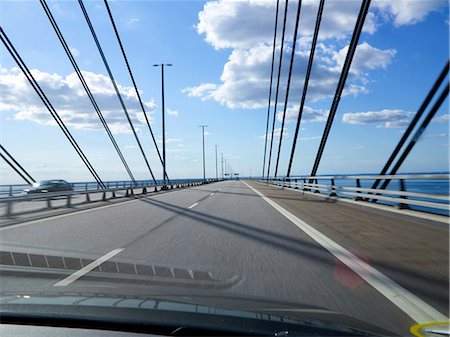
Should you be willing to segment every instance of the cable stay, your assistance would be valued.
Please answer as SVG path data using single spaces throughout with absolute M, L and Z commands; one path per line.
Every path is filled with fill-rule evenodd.
M 132 182 L 136 184 L 135 179 L 120 149 L 105 119 L 93 95 L 90 90 L 88 85 L 83 75 L 76 62 L 74 57 L 59 28 L 45 0 L 40 0 L 42 6 L 62 46 L 81 82 L 83 87 L 101 122 L 117 153 L 129 176 Z
M 428 125 L 438 111 L 442 104 L 448 96 L 449 92 L 449 81 L 446 85 L 433 106 L 413 136 L 405 149 L 398 160 L 395 165 L 389 173 L 389 175 L 395 175 L 402 164 L 421 137 L 423 133 L 426 129 Z M 390 181 L 390 179 L 386 179 L 380 188 L 382 190 L 386 188 Z
M 36 183 L 36 180 L 22 167 L 6 149 L 0 144 L 0 148 L 4 153 L 4 154 L 0 152 L 0 156 L 11 168 L 29 184 L 32 185 L 30 184 Z
M 263 160 L 263 166 L 261 178 L 264 179 L 264 175 L 266 159 L 268 133 L 270 114 L 272 91 L 273 76 L 274 66 L 275 55 L 276 43 L 277 32 L 278 20 L 279 4 L 279 0 L 277 0 L 276 9 L 274 29 L 274 35 L 273 44 L 272 57 L 271 70 L 270 79 L 269 96 L 267 114 L 266 126 L 265 137 L 264 153 Z
M 281 69 L 283 57 L 283 53 L 285 34 L 287 16 L 288 6 L 288 0 L 286 0 L 285 3 L 284 17 L 283 20 L 282 34 L 280 50 L 280 57 L 278 71 L 277 83 L 275 99 L 274 113 L 273 117 L 272 126 L 271 138 L 269 154 L 267 174 L 267 179 L 269 178 L 270 170 L 271 159 L 273 143 L 275 123 L 276 117 L 276 112 L 278 101 L 279 88 L 281 73 Z M 281 130 L 282 134 L 283 130 Z
M 71 144 L 89 171 L 97 182 L 102 188 L 106 188 L 106 187 L 80 147 L 70 132 L 67 128 L 57 112 L 54 108 L 28 68 L 7 36 L 3 29 L 0 26 L 0 39 L 33 88 L 52 116 L 55 121 Z
M 118 32 L 112 13 L 108 4 L 107 0 L 104 0 L 105 5 L 112 25 L 119 45 L 125 62 L 137 96 L 140 105 L 148 127 L 150 133 L 156 150 L 161 163 L 164 166 L 163 160 L 152 129 L 142 100 L 137 86 L 127 57 Z M 166 171 L 166 178 L 170 183 L 170 180 Z
M 321 22 L 322 16 L 325 0 L 320 0 L 316 21 L 312 44 L 306 73 L 303 88 L 300 106 L 298 115 L 297 120 L 295 132 L 293 137 L 293 141 L 287 172 L 286 176 L 290 177 L 296 145 L 300 128 L 301 120 L 308 87 L 314 57 L 317 41 L 319 31 Z
M 333 101 L 319 147 L 312 170 L 310 176 L 315 176 L 317 172 L 320 162 L 334 119 L 346 81 L 357 46 L 369 8 L 370 4 L 370 0 L 363 0 L 352 37 L 341 73 L 338 84 Z
M 443 69 L 436 80 L 414 117 L 411 121 L 407 129 L 402 136 L 399 142 L 392 153 L 384 166 L 381 171 L 379 175 L 385 175 L 391 165 L 395 159 L 421 117 L 425 111 L 435 95 L 444 80 L 449 72 L 449 62 L 448 60 Z M 376 189 L 381 181 L 381 179 L 377 179 L 374 183 L 371 188 Z M 382 190 L 387 186 L 387 184 L 383 184 Z
M 122 108 L 125 114 L 131 129 L 138 145 L 147 167 L 153 180 L 156 186 L 157 183 L 154 175 L 149 163 L 135 129 L 126 107 L 123 100 L 119 90 L 108 63 L 104 54 L 92 24 L 87 12 L 82 1 L 82 0 L 78 1 L 83 13 L 92 35 L 95 41 L 98 50 L 100 54 L 104 64 L 114 88 Z
M 301 6 L 302 2 L 299 0 L 298 2 L 296 18 L 294 30 L 293 44 L 292 49 L 287 83 L 284 107 L 282 120 L 280 137 L 276 163 L 274 176 L 277 177 L 279 162 L 281 150 L 283 136 L 283 132 L 285 121 L 287 106 L 289 98 L 290 85 L 294 60 L 295 56 L 295 52 L 297 41 L 299 22 L 301 11 Z

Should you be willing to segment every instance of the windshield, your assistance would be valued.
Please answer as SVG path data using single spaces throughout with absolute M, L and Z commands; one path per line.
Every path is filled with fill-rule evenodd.
M 393 334 L 408 335 L 428 324 L 449 322 L 449 88 L 449 5 L 447 1 L 399 0 L 139 1 L 18 1 L 0 0 L 0 114 L 1 118 L 0 233 L 0 307 L 36 305 L 46 306 L 89 307 L 90 318 L 97 317 L 105 306 L 141 309 L 157 307 L 191 311 L 234 310 L 237 318 L 247 311 L 300 319 L 313 319 L 365 329 L 354 321 L 381 328 Z
M 36 185 L 39 186 L 46 186 L 54 184 L 57 184 L 58 182 L 59 181 L 49 180 L 45 180 L 40 182 Z

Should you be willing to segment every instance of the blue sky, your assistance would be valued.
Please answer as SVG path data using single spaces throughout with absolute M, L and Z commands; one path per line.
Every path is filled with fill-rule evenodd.
M 261 174 L 270 75 L 275 1 L 109 1 L 111 8 L 156 136 L 161 139 L 161 93 L 160 70 L 151 66 L 155 63 L 174 63 L 166 72 L 166 127 L 168 175 L 172 178 L 202 176 L 202 144 L 200 124 L 206 124 L 206 172 L 208 177 L 215 177 L 214 144 L 219 144 L 219 170 L 221 152 L 232 170 L 242 175 Z M 318 174 L 379 172 L 447 60 L 449 53 L 448 1 L 374 1 L 367 18 L 347 83 L 319 169 Z M 127 174 L 103 129 L 38 1 L 10 1 L 0 0 L 1 25 L 55 106 L 103 180 L 127 179 Z M 27 82 L 23 78 L 5 48 L 0 46 L 0 84 L 1 142 L 36 179 L 59 178 L 75 181 L 93 180 Z M 360 1 L 328 1 L 326 3 L 292 174 L 309 174 L 317 149 L 359 8 Z M 52 12 L 81 69 L 136 178 L 146 179 L 150 177 L 110 83 L 77 1 L 48 1 Z M 103 1 L 85 1 L 85 5 L 135 124 L 156 177 L 162 177 L 162 170 L 138 105 L 104 5 Z M 279 171 L 285 175 L 318 4 L 317 0 L 304 1 L 303 5 Z M 405 172 L 448 171 L 449 124 L 447 100 L 401 169 Z M 282 113 L 297 2 L 290 0 L 277 113 Z M 1 184 L 21 183 L 20 178 L 2 162 L 0 168 Z M 279 115 L 275 126 L 279 136 L 281 124 Z M 274 150 L 278 149 L 278 138 L 274 137 Z

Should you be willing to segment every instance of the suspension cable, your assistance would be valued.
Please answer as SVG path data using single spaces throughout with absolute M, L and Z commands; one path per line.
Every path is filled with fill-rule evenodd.
M 297 41 L 298 30 L 300 14 L 301 14 L 301 0 L 298 0 L 297 12 L 294 30 L 293 44 L 292 49 L 290 62 L 286 92 L 284 106 L 281 128 L 281 130 L 284 129 L 285 119 L 287 108 L 288 101 L 289 97 L 290 85 L 294 60 Z M 281 131 L 278 150 L 277 159 L 275 168 L 275 172 L 274 176 L 277 177 L 279 162 L 281 150 L 283 136 L 283 132 Z
M 14 168 L 9 162 L 9 161 L 2 156 L 9 165 L 20 175 L 28 182 L 31 184 L 28 180 L 28 179 L 35 184 L 36 180 L 21 166 L 9 152 L 0 144 L 0 148 L 8 157 L 16 166 Z M 25 179 L 20 172 L 17 171 L 16 167 L 17 167 L 22 171 L 23 175 L 27 176 L 29 178 L 27 179 Z
M 326 144 L 329 133 L 331 128 L 346 81 L 357 46 L 358 42 L 370 4 L 370 0 L 363 0 L 349 47 L 344 64 L 333 101 L 326 124 L 319 148 L 315 160 L 310 176 L 315 176 Z
M 263 158 L 263 166 L 261 178 L 263 179 L 264 177 L 266 158 L 267 147 L 268 133 L 270 114 L 271 100 L 272 92 L 273 74 L 274 66 L 275 54 L 276 44 L 277 30 L 278 20 L 279 4 L 279 0 L 277 0 L 276 9 L 275 19 L 274 32 L 273 44 L 272 57 L 271 70 L 270 81 L 269 96 L 267 114 L 266 128 L 265 135 L 264 157 Z
M 32 185 L 32 182 L 21 172 L 15 167 L 13 163 L 12 163 L 1 153 L 0 152 L 0 156 L 13 170 L 25 180 L 27 184 Z
M 441 93 L 437 100 L 420 126 L 412 138 L 397 162 L 388 175 L 395 175 L 402 164 L 418 141 L 430 122 L 437 112 L 444 101 L 447 97 L 449 93 L 449 84 L 448 81 L 444 89 Z M 391 179 L 386 179 L 383 183 L 380 189 L 385 189 L 389 183 Z
M 66 137 L 69 141 L 86 166 L 89 171 L 97 182 L 102 188 L 106 188 L 106 187 L 89 161 L 75 140 L 54 108 L 28 68 L 14 47 L 4 31 L 0 26 L 0 39 L 7 49 L 10 54 L 13 58 L 29 82 L 51 114 L 55 121 L 61 129 Z
M 285 34 L 286 23 L 288 7 L 288 0 L 285 1 L 285 6 L 283 22 L 282 34 L 280 52 L 280 57 L 278 71 L 277 85 L 276 89 L 275 102 L 273 119 L 272 126 L 271 138 L 269 154 L 268 163 L 267 175 L 267 179 L 269 178 L 270 170 L 271 159 L 273 143 L 275 123 L 276 117 L 276 111 L 277 107 L 279 90 L 279 86 L 281 74 L 281 70 L 283 55 L 284 42 Z M 283 130 L 281 130 L 282 134 Z
M 116 93 L 120 103 L 129 123 L 131 129 L 138 145 L 147 167 L 156 186 L 156 180 L 147 158 L 144 151 L 133 124 L 125 105 L 110 68 L 102 49 L 90 19 L 82 1 L 83 0 L 78 0 L 79 4 L 83 12 L 85 18 L 95 42 L 104 64 L 107 71 Z
M 76 62 L 74 57 L 59 28 L 45 0 L 40 0 L 41 4 L 49 20 L 53 27 L 58 38 L 70 61 L 82 84 L 82 85 L 102 124 L 116 151 L 130 178 L 133 183 L 136 184 L 135 179 L 120 149 L 95 99 L 87 84 L 83 75 Z
M 164 166 L 163 160 L 152 129 L 143 103 L 138 89 L 135 80 L 124 49 L 111 11 L 107 1 L 108 0 L 104 0 L 105 5 L 112 25 L 119 45 L 125 62 L 136 93 L 139 102 L 144 116 L 149 130 L 155 147 L 159 158 L 162 165 Z M 166 171 L 166 179 L 170 181 L 170 180 Z
M 411 122 L 407 129 L 404 133 L 399 142 L 381 171 L 379 175 L 384 175 L 388 170 L 397 155 L 419 120 L 428 106 L 447 75 L 449 71 L 449 60 L 447 62 L 434 84 L 428 93 L 422 104 Z M 377 179 L 374 183 L 371 188 L 376 189 L 381 181 L 381 179 Z
M 291 172 L 295 150 L 299 132 L 305 100 L 306 96 L 312 67 L 315 51 L 318 35 L 320 27 L 323 10 L 325 0 L 320 0 L 316 21 L 315 29 L 309 58 L 303 89 L 299 110 L 296 127 L 294 135 L 293 140 L 288 168 L 286 176 L 289 177 Z

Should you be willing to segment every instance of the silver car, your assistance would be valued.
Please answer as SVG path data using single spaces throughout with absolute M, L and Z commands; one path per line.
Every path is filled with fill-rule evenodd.
M 73 191 L 73 185 L 64 180 L 60 179 L 56 179 L 52 180 L 44 180 L 34 184 L 33 185 L 32 187 L 28 189 L 24 189 L 24 193 L 28 194 L 39 193 L 53 192 L 64 191 Z

